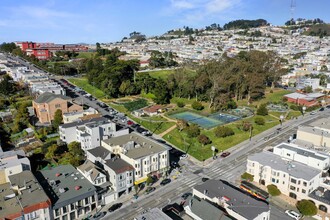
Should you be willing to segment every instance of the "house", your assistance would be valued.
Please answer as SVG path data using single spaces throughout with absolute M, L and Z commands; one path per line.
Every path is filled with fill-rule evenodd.
M 101 117 L 103 115 L 99 114 L 98 114 L 97 110 L 94 110 L 96 109 L 90 107 L 90 108 L 81 112 L 72 112 L 64 113 L 63 116 L 63 123 L 69 123 L 81 120 L 87 120 L 93 118 Z M 85 117 L 88 116 L 90 117 Z
M 77 169 L 81 174 L 95 186 L 100 186 L 105 183 L 106 183 L 107 179 L 106 174 L 98 167 L 90 161 L 88 160 L 86 160 L 84 164 L 80 165 Z
M 78 112 L 83 111 L 83 107 L 72 103 L 70 102 L 70 98 L 62 95 L 58 95 L 51 93 L 47 92 L 42 94 L 37 98 L 37 99 L 33 101 L 33 107 L 40 122 L 41 123 L 51 123 L 51 122 L 54 118 L 55 113 L 57 110 L 61 110 L 63 115 L 63 113 L 72 112 Z
M 31 167 L 29 159 L 26 156 L 24 151 L 22 150 L 18 150 L 16 151 L 4 151 L 6 152 L 1 151 L 0 154 L 0 184 L 3 183 L 9 182 L 9 176 L 17 174 L 27 170 L 31 170 Z
M 96 189 L 86 178 L 71 165 L 62 165 L 55 167 L 48 170 L 42 170 L 37 172 L 36 176 L 40 184 L 47 194 L 51 201 L 52 207 L 51 219 L 61 219 L 74 220 L 80 218 L 85 215 L 90 213 L 98 207 L 98 203 Z
M 146 181 L 149 175 L 155 175 L 160 176 L 166 173 L 168 169 L 169 165 L 169 151 L 168 147 L 155 141 L 136 132 L 132 132 L 132 133 L 108 139 L 101 142 L 101 146 L 107 149 L 112 153 L 120 156 L 120 158 L 128 163 L 135 168 L 135 180 L 134 184 L 138 184 Z
M 42 188 L 40 187 L 38 182 L 34 176 L 31 171 L 24 171 L 14 175 L 9 176 L 9 183 L 1 184 L 0 187 L 0 197 L 1 195 L 0 204 L 0 219 L 39 219 L 37 220 L 51 219 L 51 202 L 50 200 Z
M 303 105 L 308 107 L 319 104 L 319 100 L 320 102 L 325 96 L 325 94 L 321 93 L 310 93 L 304 94 L 298 93 L 294 92 L 296 93 L 291 93 L 283 96 L 286 97 L 288 102 L 297 104 L 298 105 Z
M 162 111 L 163 107 L 160 105 L 152 105 L 154 106 L 147 107 L 143 109 L 142 109 L 144 114 L 148 115 L 149 116 L 153 116 L 158 114 Z
M 68 144 L 74 141 L 81 142 L 81 147 L 84 151 L 100 146 L 100 142 L 105 139 L 122 135 L 129 134 L 129 128 L 124 128 L 124 129 L 115 123 L 110 121 L 103 117 L 98 118 L 93 118 L 89 120 L 81 120 L 74 122 L 60 125 L 59 128 L 60 139 L 64 142 Z
M 3 122 L 11 122 L 13 120 L 13 116 L 11 112 L 9 111 L 5 111 L 7 112 L 0 112 L 0 117 Z
M 221 207 L 229 216 L 239 220 L 259 220 L 270 219 L 270 208 L 268 203 L 264 201 L 256 199 L 256 198 L 245 193 L 238 188 L 222 180 L 208 180 L 202 184 L 198 185 L 193 188 L 193 196 L 199 200 L 204 200 L 214 204 Z M 200 202 L 193 199 L 191 204 L 187 207 L 186 205 L 185 209 L 191 214 L 194 210 L 201 215 L 203 214 L 199 207 L 194 207 L 194 205 L 207 207 L 213 213 L 219 216 L 215 217 L 220 219 L 225 213 L 217 211 L 212 207 L 206 205 L 208 204 L 196 204 Z M 197 219 L 201 219 L 200 215 Z M 197 212 L 196 208 L 199 209 Z M 196 214 L 193 215 L 197 216 Z

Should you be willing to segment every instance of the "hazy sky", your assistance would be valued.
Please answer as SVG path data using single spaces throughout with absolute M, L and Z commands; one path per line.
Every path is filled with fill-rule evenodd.
M 103 42 L 116 42 L 136 30 L 149 36 L 160 35 L 169 30 L 185 26 L 200 28 L 216 22 L 222 26 L 229 21 L 239 19 L 255 19 L 262 18 L 275 25 L 281 25 L 290 18 L 290 6 L 291 0 L 1 0 L 0 7 L 0 42 L 23 41 L 66 43 L 75 43 L 84 42 L 88 43 Z M 296 0 L 295 18 L 321 18 L 326 22 L 330 22 L 330 0 Z

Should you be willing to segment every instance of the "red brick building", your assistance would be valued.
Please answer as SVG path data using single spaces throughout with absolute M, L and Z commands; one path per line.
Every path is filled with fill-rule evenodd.
M 296 105 L 301 105 L 309 107 L 315 105 L 319 104 L 319 101 L 323 99 L 325 96 L 325 94 L 321 93 L 306 93 L 308 94 L 296 93 L 297 92 L 285 95 L 283 96 L 287 98 L 288 102 L 298 104 Z
M 27 49 L 32 49 L 37 47 L 37 44 L 34 42 L 15 42 L 16 46 L 19 46 L 23 52 L 26 52 Z

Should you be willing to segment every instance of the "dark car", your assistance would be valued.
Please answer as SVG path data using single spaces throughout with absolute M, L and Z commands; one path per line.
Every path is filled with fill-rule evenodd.
M 96 220 L 100 219 L 106 215 L 106 212 L 101 212 L 94 214 L 92 219 L 95 220 Z
M 112 205 L 108 210 L 109 212 L 113 212 L 118 209 L 122 206 L 122 203 L 116 203 Z
M 192 193 L 186 192 L 188 193 L 184 193 L 181 197 L 181 199 L 185 200 L 190 196 L 192 196 Z
M 324 111 L 325 109 L 323 107 L 318 110 L 320 111 Z
M 171 182 L 171 179 L 165 179 L 161 181 L 160 185 L 164 186 L 165 185 Z
M 221 155 L 221 157 L 226 157 L 230 155 L 230 152 L 223 152 Z
M 148 187 L 145 192 L 147 193 L 145 194 L 148 194 L 156 190 L 156 188 L 154 187 Z
M 205 181 L 209 180 L 209 178 L 203 177 L 202 180 L 202 182 L 207 182 Z

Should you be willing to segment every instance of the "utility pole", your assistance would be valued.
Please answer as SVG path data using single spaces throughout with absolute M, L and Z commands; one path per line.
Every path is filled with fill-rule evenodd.
M 291 12 L 291 19 L 294 20 L 294 14 L 296 6 L 296 1 L 295 0 L 291 0 L 290 10 Z

